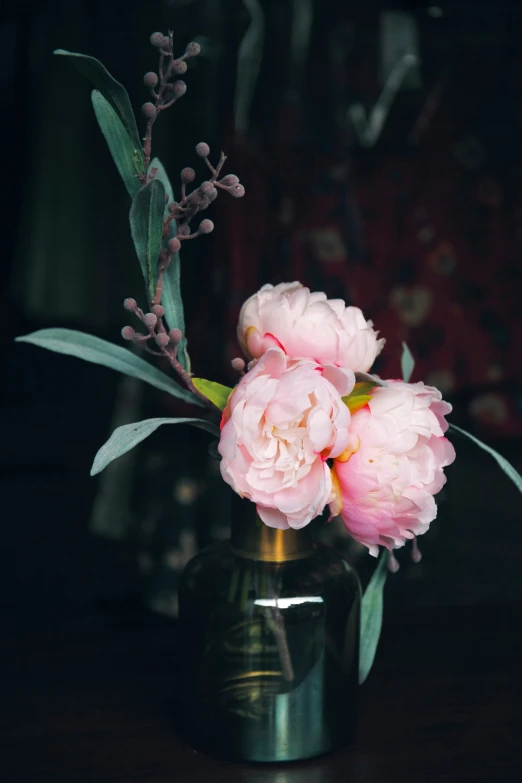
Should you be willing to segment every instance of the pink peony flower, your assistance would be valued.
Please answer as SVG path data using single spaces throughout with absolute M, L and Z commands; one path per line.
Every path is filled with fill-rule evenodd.
M 443 401 L 439 391 L 422 383 L 409 384 L 401 381 L 389 381 L 387 387 L 374 389 L 368 405 L 352 414 L 349 447 L 334 464 L 336 497 L 330 507 L 333 516 L 340 513 L 346 527 L 352 537 L 369 548 L 371 554 L 377 556 L 379 545 L 392 549 L 404 545 L 405 541 L 425 532 L 438 511 L 433 497 L 446 482 L 443 468 L 451 464 L 455 457 L 454 447 L 443 435 L 448 426 L 444 417 L 452 410 L 451 405 Z
M 246 355 L 252 358 L 259 358 L 269 347 L 278 346 L 291 358 L 312 357 L 319 363 L 330 363 L 357 371 L 367 372 L 384 345 L 384 339 L 379 339 L 371 321 L 366 321 L 360 309 L 346 306 L 343 300 L 328 300 L 325 294 L 318 292 L 312 293 L 298 282 L 273 285 L 266 284 L 243 304 L 238 322 L 238 339 Z
M 326 460 L 340 455 L 345 451 L 349 438 L 350 412 L 341 397 L 350 393 L 355 383 L 353 371 L 329 365 L 321 365 L 310 359 L 291 360 L 280 348 L 271 348 L 259 359 L 234 390 L 223 413 L 221 435 L 218 449 L 222 457 L 221 470 L 223 478 L 239 494 L 256 503 L 259 516 L 268 526 L 280 528 L 301 528 L 321 513 L 333 498 L 331 471 Z

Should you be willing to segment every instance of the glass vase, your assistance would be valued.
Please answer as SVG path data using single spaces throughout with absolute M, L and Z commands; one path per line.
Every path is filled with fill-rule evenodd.
M 278 762 L 310 758 L 329 751 L 353 739 L 355 733 L 358 680 L 360 585 L 355 571 L 337 552 L 312 540 L 309 528 L 282 530 L 266 527 L 257 516 L 254 504 L 238 498 L 233 502 L 231 539 L 208 547 L 190 561 L 181 578 L 179 601 L 183 658 L 180 725 L 181 733 L 195 748 L 224 758 L 260 762 Z

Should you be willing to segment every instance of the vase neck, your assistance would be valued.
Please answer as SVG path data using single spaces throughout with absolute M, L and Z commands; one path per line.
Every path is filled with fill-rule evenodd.
M 306 557 L 312 552 L 312 537 L 308 527 L 299 530 L 271 528 L 261 521 L 256 512 L 255 504 L 238 496 L 233 496 L 231 512 L 231 546 L 241 556 L 257 560 L 272 562 L 285 562 Z

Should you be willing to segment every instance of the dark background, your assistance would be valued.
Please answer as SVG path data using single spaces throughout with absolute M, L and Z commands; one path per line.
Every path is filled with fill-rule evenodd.
M 238 53 L 251 24 L 247 4 L 234 0 L 127 1 L 124 6 L 93 0 L 29 2 L 0 3 L 2 143 L 2 344 L 1 425 L 3 611 L 7 628 L 75 625 L 100 612 L 110 617 L 149 611 L 175 617 L 177 579 L 184 562 L 203 544 L 226 535 L 228 496 L 207 453 L 205 434 L 192 431 L 160 432 L 94 480 L 88 476 L 93 456 L 117 423 L 182 411 L 159 393 L 122 380 L 112 371 L 12 342 L 15 336 L 48 326 L 76 327 L 116 342 L 128 316 L 120 305 L 125 296 L 141 296 L 141 280 L 128 229 L 128 200 L 94 120 L 87 81 L 51 51 L 58 47 L 95 55 L 127 88 L 136 111 L 147 96 L 140 78 L 157 63 L 148 39 L 151 31 L 173 29 L 180 54 L 189 40 L 201 41 L 202 53 L 187 74 L 188 94 L 158 121 L 152 147 L 171 174 L 190 164 L 204 178 L 204 167 L 192 151 L 197 141 L 208 141 L 216 159 L 222 147 L 229 156 L 226 171 L 238 173 L 247 191 L 241 202 L 222 195 L 209 211 L 217 231 L 183 247 L 183 285 L 190 351 L 197 374 L 225 382 L 234 381 L 228 364 L 239 352 L 234 333 L 239 307 L 262 283 L 295 280 L 362 307 L 388 342 L 375 370 L 385 377 L 398 377 L 401 340 L 407 340 L 417 360 L 416 379 L 436 384 L 454 406 L 452 420 L 492 444 L 521 470 L 522 398 L 520 385 L 522 232 L 521 167 L 522 97 L 522 7 L 517 3 L 408 3 L 265 0 L 259 4 L 265 31 L 255 25 L 238 71 Z M 457 458 L 441 496 L 439 517 L 421 543 L 423 562 L 413 567 L 406 549 L 398 553 L 402 568 L 387 586 L 387 603 L 396 607 L 495 603 L 521 599 L 522 499 L 488 454 L 457 440 Z M 350 107 L 360 102 L 370 114 L 391 64 L 384 60 L 383 12 L 406 12 L 396 29 L 415 23 L 421 65 L 396 94 L 375 145 L 364 146 L 350 119 Z M 328 536 L 359 562 L 363 578 L 374 564 L 336 528 Z M 235 113 L 238 97 L 246 108 L 239 120 Z

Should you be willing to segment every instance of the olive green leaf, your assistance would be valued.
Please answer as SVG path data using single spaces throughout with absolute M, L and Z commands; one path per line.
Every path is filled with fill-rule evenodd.
M 355 384 L 354 388 L 350 394 L 342 397 L 343 402 L 347 405 L 351 413 L 355 413 L 366 405 L 372 398 L 371 392 L 375 389 L 375 383 L 371 382 L 360 382 Z
M 233 389 L 225 386 L 218 383 L 199 378 L 192 378 L 195 387 L 217 407 L 221 410 L 225 409 L 229 397 L 233 390 Z

